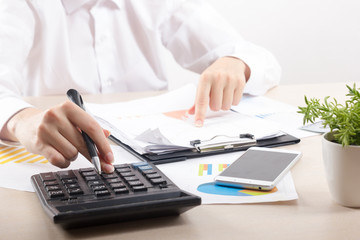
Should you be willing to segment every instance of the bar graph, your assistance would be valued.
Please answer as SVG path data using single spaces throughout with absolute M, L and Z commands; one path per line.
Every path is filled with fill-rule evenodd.
M 23 147 L 18 147 L 0 146 L 0 166 L 5 164 L 12 163 L 39 163 L 44 164 L 48 163 L 48 162 L 45 157 L 41 156 L 42 155 L 33 154 L 29 152 Z
M 198 176 L 213 175 L 213 164 L 199 164 Z M 223 170 L 229 166 L 229 164 L 216 164 L 218 165 L 217 170 L 218 168 L 218 172 L 222 172 Z

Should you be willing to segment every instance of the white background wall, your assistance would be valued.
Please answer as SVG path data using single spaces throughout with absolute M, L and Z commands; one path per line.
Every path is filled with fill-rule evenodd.
M 360 0 L 304 0 L 300 1 L 282 0 L 208 0 L 241 34 L 245 39 L 262 46 L 271 51 L 278 60 L 283 69 L 282 84 L 334 82 L 344 81 L 349 82 L 360 81 Z M 183 80 L 192 81 L 199 76 L 181 69 L 174 63 L 170 63 L 171 80 L 169 88 L 177 88 Z

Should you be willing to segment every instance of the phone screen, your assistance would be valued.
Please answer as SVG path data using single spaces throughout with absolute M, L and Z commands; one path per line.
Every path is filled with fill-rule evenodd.
M 279 175 L 299 154 L 293 153 L 276 152 L 268 151 L 249 150 L 243 154 L 243 155 L 220 174 L 220 176 L 249 179 L 264 181 L 274 181 Z

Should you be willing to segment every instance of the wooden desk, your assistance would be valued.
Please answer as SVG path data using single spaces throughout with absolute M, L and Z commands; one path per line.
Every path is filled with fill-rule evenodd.
M 360 239 L 360 209 L 353 209 L 340 206 L 333 202 L 330 196 L 324 174 L 321 151 L 320 136 L 303 139 L 300 144 L 285 147 L 283 148 L 298 150 L 303 152 L 303 156 L 292 171 L 293 176 L 299 199 L 294 201 L 269 203 L 234 205 L 203 205 L 195 208 L 177 217 L 166 217 L 113 224 L 81 229 L 65 230 L 58 226 L 53 224 L 43 210 L 35 194 L 32 193 L 0 188 L 1 203 L 0 208 L 0 239 L 126 239 L 310 239 Z M 271 90 L 266 96 L 298 106 L 304 104 L 304 95 L 321 98 L 327 95 L 333 96 L 342 101 L 347 90 L 344 83 L 337 83 L 333 84 L 316 84 L 281 86 Z M 84 96 L 85 100 L 103 102 L 126 100 L 140 96 L 146 96 L 151 93 L 136 94 L 109 95 L 99 96 Z M 42 107 L 46 107 L 62 101 L 65 97 L 53 97 L 27 98 L 31 102 Z

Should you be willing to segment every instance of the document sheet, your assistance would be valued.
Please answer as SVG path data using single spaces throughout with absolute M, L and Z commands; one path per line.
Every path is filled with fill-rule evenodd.
M 283 124 L 278 121 L 272 121 L 265 119 L 249 109 L 260 107 L 266 102 L 266 99 L 258 103 L 251 97 L 245 97 L 244 101 L 251 106 L 246 108 L 241 106 L 230 111 L 221 111 L 215 112 L 208 110 L 204 125 L 200 128 L 194 125 L 194 116 L 187 114 L 187 110 L 191 107 L 195 98 L 196 85 L 187 85 L 187 86 L 160 96 L 137 100 L 125 103 L 105 104 L 95 104 L 87 103 L 87 110 L 92 113 L 102 126 L 110 131 L 113 135 L 124 143 L 132 147 L 136 151 L 141 154 L 148 153 L 158 153 L 180 150 L 186 148 L 193 148 L 190 143 L 195 140 L 206 141 L 219 137 L 230 139 L 239 138 L 240 134 L 251 134 L 257 139 L 262 139 L 277 136 L 284 134 L 285 130 L 289 130 L 288 123 Z M 287 109 L 287 114 L 291 112 L 297 116 L 293 107 L 286 105 Z M 311 135 L 312 134 L 293 127 L 294 131 L 304 132 L 303 134 Z M 275 106 L 270 111 L 278 111 Z M 288 122 L 293 122 L 292 118 Z M 282 106 L 281 110 L 286 108 Z M 288 121 L 283 119 L 282 122 Z
M 196 86 L 191 84 L 176 90 L 154 97 L 140 99 L 133 101 L 108 104 L 102 104 L 86 103 L 87 109 L 99 122 L 103 127 L 108 129 L 114 135 L 140 153 L 153 152 L 159 154 L 163 151 L 171 151 L 181 148 L 191 148 L 190 140 L 207 140 L 219 135 L 223 135 L 227 137 L 235 137 L 241 134 L 248 133 L 253 134 L 257 139 L 286 132 L 299 138 L 314 135 L 312 132 L 300 130 L 302 123 L 302 116 L 296 113 L 296 107 L 263 97 L 244 96 L 240 104 L 232 108 L 232 111 L 208 112 L 204 127 L 198 128 L 194 126 L 194 117 L 186 114 L 188 109 L 194 104 Z M 157 165 L 167 175 L 182 189 L 201 196 L 204 204 L 221 203 L 240 203 L 278 201 L 296 199 L 297 195 L 290 172 L 273 191 L 267 192 L 221 187 L 214 184 L 214 177 L 222 171 L 240 156 L 242 151 L 198 158 L 180 162 Z M 43 157 L 29 153 L 22 147 L 12 147 L 0 146 L 0 187 L 3 187 L 27 191 L 33 191 L 30 181 L 30 176 L 42 172 L 57 171 L 62 170 L 52 165 Z M 140 160 L 120 147 L 113 145 L 116 163 L 128 163 Z M 79 155 L 78 159 L 71 164 L 70 168 L 93 167 L 83 156 Z

